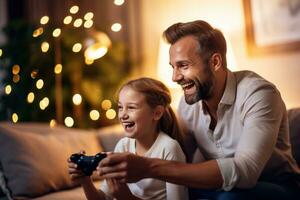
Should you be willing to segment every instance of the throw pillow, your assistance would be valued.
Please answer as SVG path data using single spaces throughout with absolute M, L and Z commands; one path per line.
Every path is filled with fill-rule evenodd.
M 96 135 L 93 131 L 87 131 L 61 127 L 51 129 L 47 124 L 42 125 L 40 124 L 21 123 L 17 124 L 5 123 L 0 123 L 0 161 L 3 169 L 3 173 L 6 179 L 7 185 L 12 194 L 13 198 L 25 197 L 29 198 L 39 196 L 50 192 L 73 187 L 78 184 L 70 180 L 67 169 L 67 160 L 71 154 L 81 150 L 85 150 L 87 154 L 95 154 L 102 151 L 99 141 Z

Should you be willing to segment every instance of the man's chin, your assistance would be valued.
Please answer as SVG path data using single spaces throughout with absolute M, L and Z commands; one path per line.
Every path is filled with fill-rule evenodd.
M 201 100 L 200 98 L 199 98 L 195 95 L 190 95 L 184 94 L 185 100 L 187 104 L 191 105 Z

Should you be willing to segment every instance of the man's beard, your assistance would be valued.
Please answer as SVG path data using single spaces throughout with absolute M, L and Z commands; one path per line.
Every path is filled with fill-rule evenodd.
M 201 84 L 198 80 L 197 83 L 195 80 L 194 83 L 196 88 L 196 92 L 195 93 L 190 95 L 184 94 L 185 95 L 185 99 L 186 103 L 190 105 L 195 103 L 201 100 L 208 100 L 211 96 L 213 83 L 211 78 L 209 78 L 209 79 L 202 83 Z

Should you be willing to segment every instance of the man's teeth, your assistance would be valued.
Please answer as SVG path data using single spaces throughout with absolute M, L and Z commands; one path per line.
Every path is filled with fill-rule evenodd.
M 181 85 L 183 89 L 185 89 L 192 86 L 194 83 L 192 82 L 188 82 L 190 83 L 186 83 Z
M 123 124 L 126 128 L 130 128 L 130 127 L 134 126 L 135 123 L 131 122 L 127 122 L 129 123 L 123 123 Z

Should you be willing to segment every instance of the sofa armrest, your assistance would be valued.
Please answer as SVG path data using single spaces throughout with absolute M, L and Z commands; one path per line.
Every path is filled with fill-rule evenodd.
M 114 125 L 102 128 L 96 130 L 100 143 L 104 150 L 105 151 L 109 152 L 114 150 L 115 146 L 120 139 L 124 137 L 124 130 L 121 125 L 117 124 L 118 125 Z

